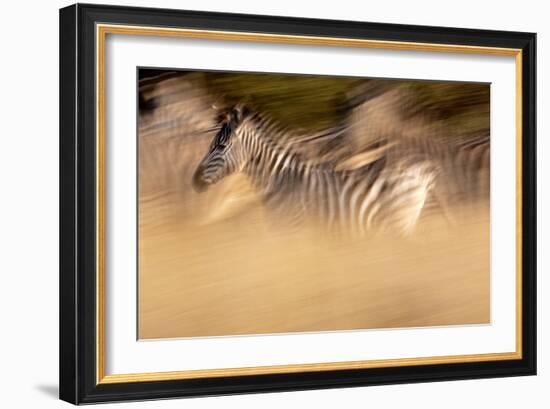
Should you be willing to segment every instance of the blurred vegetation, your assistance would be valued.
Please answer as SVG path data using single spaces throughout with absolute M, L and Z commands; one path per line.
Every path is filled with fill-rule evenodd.
M 440 122 L 444 126 L 459 129 L 465 134 L 489 132 L 490 126 L 490 84 L 430 81 L 406 81 L 412 92 L 413 104 L 411 108 L 411 115 L 426 113 L 430 119 Z
M 296 128 L 318 130 L 338 124 L 346 113 L 348 97 L 355 87 L 368 82 L 377 82 L 388 89 L 399 87 L 410 90 L 410 99 L 404 108 L 410 116 L 421 114 L 443 125 L 461 129 L 465 134 L 489 131 L 489 113 L 490 89 L 489 84 L 429 81 L 366 79 L 347 77 L 264 74 L 220 73 L 205 73 L 206 84 L 216 95 L 223 95 L 227 103 L 246 102 L 280 122 Z
M 268 115 L 281 123 L 286 124 L 292 127 L 319 130 L 337 124 L 343 116 L 346 103 L 346 94 L 364 80 L 356 78 L 267 74 L 206 73 L 206 84 L 215 94 L 223 95 L 228 104 L 243 102 Z
M 349 108 L 349 98 L 364 84 L 373 85 L 388 89 L 403 88 L 407 97 L 402 106 L 404 116 L 409 118 L 420 115 L 444 127 L 457 130 L 464 135 L 489 132 L 490 120 L 490 88 L 489 84 L 435 81 L 380 79 L 368 79 L 352 77 L 250 73 L 189 72 L 175 73 L 175 75 L 199 75 L 210 92 L 226 104 L 233 104 L 243 102 L 290 128 L 298 129 L 319 130 L 336 125 L 341 121 Z M 140 80 L 167 71 L 140 69 Z

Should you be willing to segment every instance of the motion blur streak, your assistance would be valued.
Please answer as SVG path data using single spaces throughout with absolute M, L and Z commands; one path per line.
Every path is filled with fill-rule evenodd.
M 412 233 L 435 178 L 436 170 L 429 159 L 404 154 L 388 159 L 389 152 L 357 169 L 349 170 L 337 170 L 331 162 L 317 163 L 303 158 L 293 150 L 291 144 L 277 142 L 285 137 L 285 133 L 270 126 L 270 122 L 247 112 L 245 108 L 237 106 L 227 111 L 208 152 L 195 171 L 193 178 L 193 187 L 200 192 L 205 191 L 209 186 L 236 172 L 243 172 L 248 178 L 269 212 L 281 223 L 289 219 L 296 223 L 308 219 L 314 222 L 323 224 L 331 230 L 337 229 L 341 231 L 363 235 L 370 226 L 387 224 L 405 234 Z
M 488 323 L 490 319 L 489 202 L 489 85 L 256 74 L 142 71 L 140 83 L 139 144 L 139 338 L 207 336 Z M 346 180 L 331 183 L 329 175 L 353 175 L 354 185 L 368 178 L 374 167 L 399 169 L 380 192 L 409 192 L 409 184 L 423 185 L 418 175 L 406 182 L 402 177 L 427 163 L 428 182 L 418 215 L 404 236 L 402 227 L 366 229 L 360 234 L 345 234 L 363 220 L 360 216 L 342 229 L 328 228 L 302 200 L 278 190 L 274 206 L 255 174 L 267 170 L 258 166 L 247 172 L 241 162 L 221 177 L 205 176 L 205 160 L 219 141 L 222 149 L 228 150 L 227 135 L 219 135 L 232 112 L 244 100 L 255 118 L 268 118 L 269 136 L 299 159 L 297 170 L 304 164 L 316 169 L 326 169 L 322 193 L 313 198 L 332 226 L 339 202 L 345 201 L 335 186 L 344 187 Z M 368 206 L 377 206 L 378 227 L 393 226 L 400 209 L 410 209 L 415 197 L 398 194 L 383 200 L 372 195 Z M 278 182 L 295 185 L 298 178 L 279 178 Z M 282 157 L 275 168 L 291 164 Z

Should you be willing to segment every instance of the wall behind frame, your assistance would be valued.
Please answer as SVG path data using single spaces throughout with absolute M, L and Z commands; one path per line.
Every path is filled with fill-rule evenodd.
M 1 334 L 0 347 L 4 354 L 0 382 L 4 385 L 2 399 L 6 407 L 39 407 L 44 408 L 69 407 L 57 400 L 58 357 L 58 114 L 58 9 L 71 3 L 57 0 L 42 1 L 33 0 L 25 2 L 9 2 L 4 13 L 7 17 L 1 26 L 2 50 L 0 111 L 2 115 L 2 137 L 0 141 L 0 171 L 1 187 L 0 216 L 2 255 L 0 262 L 2 296 L 0 300 Z M 533 0 L 514 2 L 467 0 L 449 3 L 430 1 L 359 2 L 351 0 L 332 2 L 315 2 L 280 0 L 276 2 L 255 2 L 251 0 L 213 0 L 101 1 L 87 0 L 92 3 L 194 9 L 198 10 L 385 22 L 538 32 L 538 139 L 539 210 L 549 206 L 550 184 L 542 182 L 550 169 L 550 143 L 543 136 L 550 132 L 549 123 L 542 113 L 550 112 L 548 96 L 539 92 L 549 87 L 544 73 L 549 71 L 550 47 L 546 41 L 550 36 L 544 3 Z M 333 407 L 344 404 L 354 407 L 421 407 L 427 409 L 477 407 L 542 407 L 550 398 L 547 386 L 550 382 L 550 355 L 543 346 L 548 342 L 550 298 L 539 296 L 550 290 L 550 282 L 544 273 L 550 266 L 550 257 L 544 251 L 549 245 L 550 216 L 539 211 L 538 307 L 539 327 L 539 373 L 537 377 L 511 378 L 319 391 L 267 394 L 144 403 L 117 404 L 109 407 L 177 408 L 260 407 Z

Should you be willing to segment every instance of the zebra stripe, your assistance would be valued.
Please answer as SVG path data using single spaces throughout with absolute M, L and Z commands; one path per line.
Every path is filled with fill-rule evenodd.
M 435 180 L 436 172 L 430 161 L 416 158 L 400 157 L 390 161 L 383 157 L 359 169 L 350 171 L 338 170 L 330 163 L 315 163 L 292 150 L 290 143 L 280 144 L 286 133 L 278 129 L 270 122 L 257 115 L 247 114 L 240 109 L 233 109 L 225 118 L 206 155 L 197 168 L 193 178 L 193 184 L 198 191 L 202 191 L 212 184 L 235 172 L 242 172 L 248 176 L 253 186 L 263 199 L 264 204 L 278 217 L 318 220 L 332 230 L 346 230 L 354 234 L 363 235 L 374 226 L 395 228 L 402 233 L 409 234 L 414 227 Z
M 489 200 L 490 190 L 490 140 L 489 135 L 479 135 L 481 136 L 470 137 L 462 142 L 454 142 L 444 143 L 432 138 L 417 138 L 414 142 L 414 149 L 422 155 L 430 158 L 438 169 L 438 181 L 435 194 L 448 200 L 452 200 L 455 205 L 470 205 L 482 200 Z

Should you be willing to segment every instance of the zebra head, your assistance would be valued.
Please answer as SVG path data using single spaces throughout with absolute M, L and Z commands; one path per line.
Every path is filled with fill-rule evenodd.
M 245 109 L 240 106 L 236 106 L 224 113 L 220 117 L 220 129 L 214 138 L 206 155 L 199 164 L 193 176 L 192 182 L 193 186 L 197 192 L 201 192 L 207 189 L 211 185 L 239 170 L 244 167 L 246 160 L 246 153 L 242 143 L 238 129 L 246 115 Z

